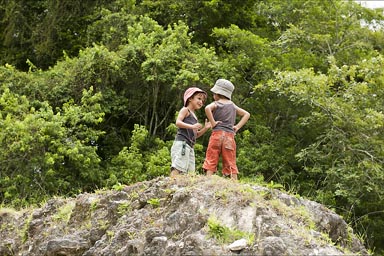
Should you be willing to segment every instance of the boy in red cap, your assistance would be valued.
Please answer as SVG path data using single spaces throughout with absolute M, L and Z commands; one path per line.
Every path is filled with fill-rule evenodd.
M 210 122 L 212 129 L 212 131 L 206 153 L 206 157 L 202 168 L 206 171 L 207 177 L 213 174 L 217 171 L 217 167 L 219 160 L 221 154 L 222 158 L 222 171 L 223 175 L 228 176 L 233 180 L 237 180 L 238 170 L 236 163 L 236 145 L 234 136 L 243 125 L 248 121 L 250 114 L 245 110 L 235 105 L 231 100 L 232 93 L 234 89 L 234 85 L 230 81 L 223 79 L 218 79 L 212 89 L 214 101 L 205 107 L 205 112 Z M 235 126 L 236 116 L 240 116 L 241 119 Z
M 205 133 L 210 127 L 210 123 L 206 120 L 204 128 L 199 122 L 195 114 L 195 111 L 201 108 L 206 100 L 207 96 L 206 92 L 196 87 L 191 87 L 186 90 L 184 94 L 184 105 L 179 112 L 176 121 L 176 125 L 178 129 L 176 136 L 171 149 L 171 157 L 172 163 L 170 176 L 173 177 L 181 173 L 191 172 L 195 171 L 195 159 L 194 146 L 196 139 Z

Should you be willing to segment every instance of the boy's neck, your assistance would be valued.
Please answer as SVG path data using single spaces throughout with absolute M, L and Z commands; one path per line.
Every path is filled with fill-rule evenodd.
M 218 99 L 217 102 L 224 103 L 229 103 L 232 101 L 228 99 L 226 99 L 220 98 L 222 99 Z

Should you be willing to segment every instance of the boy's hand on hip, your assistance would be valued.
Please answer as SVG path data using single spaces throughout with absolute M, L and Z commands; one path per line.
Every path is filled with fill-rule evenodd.
M 221 121 L 216 121 L 213 123 L 211 123 L 211 127 L 213 128 L 217 126 L 219 124 L 223 122 Z

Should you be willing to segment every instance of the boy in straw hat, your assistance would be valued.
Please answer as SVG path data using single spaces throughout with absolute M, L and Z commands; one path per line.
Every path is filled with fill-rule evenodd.
M 237 180 L 238 170 L 236 163 L 236 145 L 234 136 L 238 131 L 248 120 L 250 116 L 250 113 L 234 104 L 231 100 L 232 93 L 234 89 L 234 85 L 230 81 L 223 79 L 218 79 L 212 89 L 214 101 L 205 107 L 205 112 L 212 128 L 212 132 L 209 141 L 208 147 L 206 151 L 206 157 L 203 166 L 205 173 L 209 176 L 216 173 L 220 155 L 222 156 L 222 173 L 226 176 L 230 176 L 232 180 Z M 237 115 L 241 117 L 240 121 L 235 125 Z
M 196 87 L 191 87 L 186 90 L 183 97 L 184 105 L 181 110 L 180 110 L 176 120 L 176 125 L 178 129 L 175 139 L 171 148 L 171 158 L 172 162 L 171 167 L 171 172 L 170 176 L 173 177 L 181 173 L 185 173 L 195 171 L 195 159 L 194 146 L 196 139 L 205 133 L 210 127 L 210 123 L 206 120 L 204 128 L 199 122 L 195 114 L 195 111 L 201 108 L 206 100 L 207 96 L 206 92 Z

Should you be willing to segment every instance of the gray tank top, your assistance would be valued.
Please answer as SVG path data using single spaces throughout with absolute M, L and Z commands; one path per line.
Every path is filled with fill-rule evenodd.
M 180 128 L 178 128 L 175 140 L 180 141 L 186 141 L 186 142 L 189 146 L 193 147 L 196 141 L 196 136 L 197 136 L 196 132 L 192 129 Z M 187 123 L 192 125 L 197 123 L 198 122 L 194 116 L 189 112 L 190 114 L 186 117 L 184 118 L 183 122 Z
M 215 104 L 216 104 L 216 108 L 214 112 L 213 111 L 213 116 L 216 121 L 221 121 L 221 123 L 217 125 L 213 128 L 213 132 L 215 130 L 222 130 L 228 132 L 234 133 L 233 126 L 235 125 L 236 117 L 236 109 L 234 103 L 223 104 L 223 103 L 216 101 Z

